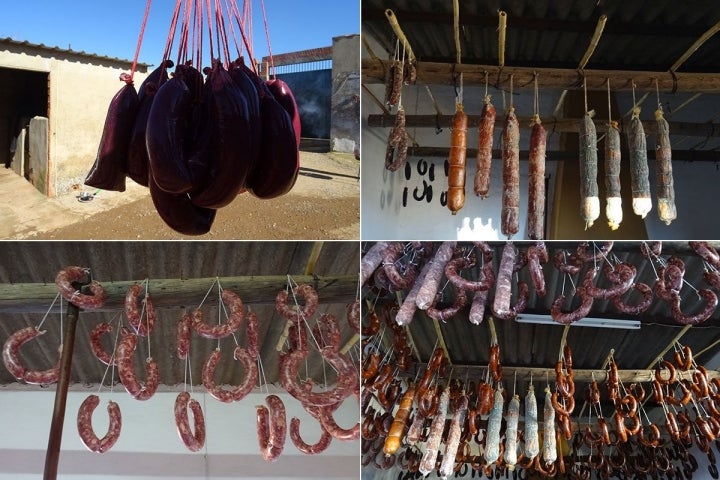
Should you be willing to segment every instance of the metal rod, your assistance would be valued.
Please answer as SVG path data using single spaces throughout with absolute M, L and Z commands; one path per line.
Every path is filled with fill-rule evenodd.
M 71 303 L 68 304 L 60 365 L 60 374 L 57 384 L 45 463 L 44 480 L 55 480 L 57 475 L 65 413 L 68 388 L 70 381 L 71 369 L 76 327 L 79 315 L 79 308 Z

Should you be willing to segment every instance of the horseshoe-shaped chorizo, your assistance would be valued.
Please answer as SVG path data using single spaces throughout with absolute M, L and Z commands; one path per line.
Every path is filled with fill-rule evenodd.
M 94 411 L 98 405 L 100 400 L 97 395 L 89 395 L 81 404 L 78 411 L 77 426 L 80 437 L 83 443 L 90 451 L 98 453 L 104 453 L 111 449 L 118 439 L 121 429 L 121 414 L 118 404 L 112 401 L 108 402 L 107 410 L 109 417 L 109 424 L 108 431 L 103 438 L 98 438 L 93 430 L 92 423 L 92 416 Z
M 647 285 L 643 283 L 636 283 L 632 287 L 642 295 L 642 300 L 637 304 L 633 306 L 629 305 L 622 300 L 623 294 L 610 298 L 616 309 L 622 313 L 633 315 L 638 315 L 648 309 L 653 299 L 653 290 Z
M 174 412 L 178 435 L 189 450 L 196 452 L 202 449 L 204 445 L 206 436 L 204 415 L 201 406 L 199 402 L 190 398 L 189 392 L 181 392 L 176 399 Z M 187 409 L 188 405 L 193 414 L 194 424 L 194 434 L 190 429 Z
M 218 339 L 228 337 L 237 331 L 241 326 L 245 318 L 245 309 L 242 300 L 233 292 L 229 290 L 223 290 L 221 296 L 223 302 L 227 305 L 229 312 L 226 322 L 222 324 L 209 325 L 205 323 L 202 311 L 198 309 L 193 312 L 192 317 L 193 321 L 192 326 L 195 331 L 202 337 L 210 339 Z
M 102 322 L 94 327 L 90 334 L 90 344 L 93 354 L 103 363 L 107 365 L 116 365 L 116 362 L 112 355 L 105 350 L 101 340 L 102 334 L 112 332 L 113 326 L 107 322 Z
M 103 306 L 107 298 L 107 293 L 100 283 L 94 280 L 88 284 L 88 288 L 93 295 L 83 294 L 72 285 L 73 282 L 81 282 L 87 279 L 90 270 L 86 268 L 77 266 L 68 266 L 57 274 L 55 281 L 58 290 L 60 294 L 64 299 L 80 308 L 87 309 L 96 309 Z
M 153 331 L 156 318 L 155 310 L 149 293 L 146 293 L 144 297 L 141 301 L 142 309 L 138 303 L 142 288 L 140 284 L 134 284 L 128 288 L 125 299 L 125 312 L 129 322 L 135 331 L 139 336 L 144 337 Z M 143 313 L 141 318 L 141 311 Z
M 315 313 L 317 309 L 319 300 L 318 295 L 314 288 L 306 283 L 293 288 L 293 293 L 295 297 L 303 297 L 306 303 L 301 307 L 297 307 L 288 305 L 289 295 L 286 290 L 282 290 L 277 294 L 275 307 L 277 312 L 281 315 L 294 323 L 298 323 L 302 319 L 309 320 Z
M 278 396 L 274 395 L 268 395 L 266 399 L 269 409 L 263 405 L 256 405 L 256 424 L 259 444 L 262 456 L 267 462 L 272 462 L 278 459 L 283 450 L 286 438 L 286 416 L 284 404 Z
M 576 310 L 566 313 L 562 312 L 561 307 L 566 295 L 559 295 L 553 302 L 551 309 L 551 315 L 554 321 L 568 325 L 581 319 L 587 316 L 591 310 L 594 299 L 592 296 L 586 294 L 583 287 L 578 287 L 577 292 L 581 299 L 581 303 Z
M 681 299 L 679 294 L 674 294 L 671 305 L 671 310 L 674 320 L 679 323 L 685 325 L 697 325 L 707 320 L 714 312 L 718 304 L 718 300 L 717 296 L 712 290 L 706 289 L 701 289 L 698 294 L 705 300 L 706 304 L 700 312 L 694 315 L 689 315 L 682 312 L 680 305 Z
M 147 358 L 145 368 L 146 376 L 146 380 L 144 385 L 139 382 L 134 372 L 133 354 L 137 345 L 137 335 L 124 328 L 122 332 L 120 340 L 117 346 L 115 355 L 117 363 L 120 380 L 127 391 L 131 396 L 138 400 L 146 400 L 152 397 L 157 389 L 159 381 L 159 372 L 157 362 L 150 357 Z
M 35 326 L 30 326 L 15 332 L 8 337 L 4 344 L 2 354 L 4 363 L 9 372 L 18 380 L 31 384 L 49 384 L 57 382 L 59 374 L 60 355 L 55 366 L 50 369 L 42 371 L 34 371 L 26 369 L 19 357 L 19 350 L 24 344 L 46 332 L 45 330 L 38 330 Z M 59 348 L 60 353 L 62 350 L 62 343 Z

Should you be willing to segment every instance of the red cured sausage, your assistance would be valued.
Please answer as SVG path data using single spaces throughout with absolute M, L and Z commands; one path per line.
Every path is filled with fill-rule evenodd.
M 677 217 L 673 182 L 672 163 L 672 157 L 668 122 L 664 118 L 662 109 L 658 108 L 655 112 L 656 123 L 657 127 L 656 162 L 657 168 L 657 185 L 658 211 L 659 219 L 668 225 Z
M 318 306 L 318 294 L 312 286 L 305 284 L 296 286 L 293 290 L 293 297 L 302 296 L 306 303 L 300 308 L 288 305 L 289 295 L 286 290 L 282 290 L 277 294 L 275 306 L 276 310 L 280 315 L 297 324 L 301 319 L 308 320 L 315 314 Z
M 416 304 L 419 309 L 425 310 L 435 302 L 435 297 L 444 272 L 444 268 L 451 259 L 455 248 L 456 242 L 443 242 L 437 251 L 426 274 L 425 279 L 416 297 Z
M 359 421 L 352 427 L 348 429 L 344 429 L 338 425 L 334 418 L 333 413 L 339 406 L 337 403 L 335 406 L 319 407 L 319 414 L 318 418 L 324 431 L 328 432 L 333 438 L 342 441 L 354 441 L 360 438 L 360 429 L 361 425 Z
M 59 377 L 59 369 L 60 357 L 54 367 L 48 370 L 40 371 L 27 370 L 23 364 L 19 357 L 19 350 L 24 344 L 46 332 L 38 330 L 31 326 L 17 331 L 10 335 L 3 345 L 3 362 L 10 373 L 17 379 L 30 384 L 48 384 L 55 383 Z M 62 344 L 59 349 L 61 353 Z
M 412 320 L 417 309 L 416 301 L 418 292 L 419 292 L 425 280 L 427 273 L 430 269 L 432 263 L 430 262 L 425 265 L 416 279 L 402 304 L 398 310 L 394 321 L 401 326 L 408 325 Z
M 501 233 L 509 237 L 518 233 L 519 227 L 519 205 L 520 199 L 519 176 L 519 123 L 513 108 L 511 106 L 505 119 L 504 129 L 501 137 L 503 168 L 503 190 L 501 220 Z
M 633 315 L 638 315 L 648 309 L 653 299 L 653 291 L 649 286 L 643 283 L 637 283 L 632 287 L 642 295 L 642 300 L 637 305 L 633 306 L 629 305 L 622 300 L 622 294 L 611 298 L 612 302 L 616 309 L 622 313 Z
M 209 394 L 221 402 L 228 403 L 241 400 L 256 386 L 258 375 L 258 369 L 256 359 L 250 356 L 244 348 L 237 346 L 234 351 L 234 358 L 242 363 L 244 371 L 243 379 L 238 386 L 227 391 L 215 383 L 215 369 L 221 358 L 221 351 L 216 348 L 210 355 L 203 366 L 202 373 L 202 381 Z
M 357 300 L 351 304 L 347 305 L 347 321 L 349 326 L 355 333 L 360 334 L 361 332 L 360 307 L 360 300 Z
M 463 112 L 463 107 L 461 103 L 456 103 L 456 110 L 453 120 L 449 158 L 447 205 L 454 216 L 464 205 L 465 201 L 466 166 L 467 130 L 467 115 Z
M 196 452 L 202 449 L 204 445 L 206 436 L 204 415 L 201 406 L 199 402 L 190 398 L 189 392 L 181 392 L 178 396 L 175 403 L 174 412 L 178 434 L 180 438 L 189 450 Z M 193 414 L 194 424 L 194 434 L 190 427 L 187 410 L 188 405 Z
M 529 163 L 528 204 L 527 229 L 527 235 L 529 239 L 540 240 L 544 239 L 545 216 L 545 157 L 547 138 L 546 132 L 540 121 L 539 116 L 536 115 L 532 126 L 530 140 Z
M 337 404 L 352 393 L 359 384 L 357 370 L 345 356 L 333 351 L 328 347 L 321 349 L 321 356 L 338 371 L 338 380 L 334 388 L 321 392 L 314 392 L 300 384 L 297 379 L 300 363 L 306 358 L 306 352 L 294 351 L 287 354 L 280 366 L 280 382 L 288 393 L 305 404 L 317 406 L 325 406 Z
M 313 455 L 321 453 L 327 449 L 331 443 L 332 437 L 327 431 L 321 428 L 321 438 L 314 444 L 307 444 L 302 438 L 299 431 L 300 419 L 293 417 L 290 422 L 289 432 L 291 441 L 296 447 L 301 452 L 309 455 Z
M 84 182 L 86 185 L 106 190 L 125 191 L 125 175 L 127 168 L 127 155 L 138 106 L 138 96 L 130 76 L 122 73 L 121 78 L 126 83 L 111 100 L 106 117 L 103 132 L 95 161 Z
M 107 365 L 116 365 L 116 362 L 112 355 L 105 350 L 101 340 L 102 334 L 112 332 L 113 327 L 110 323 L 102 322 L 92 329 L 90 336 L 90 344 L 92 352 L 101 362 Z
M 286 431 L 287 429 L 285 408 L 281 399 L 275 395 L 268 395 L 266 399 L 269 409 L 263 405 L 256 406 L 256 424 L 259 444 L 262 456 L 267 462 L 272 462 L 278 459 L 283 450 L 286 438 Z
M 90 451 L 98 453 L 104 453 L 111 449 L 118 439 L 121 431 L 122 422 L 120 409 L 118 404 L 112 401 L 108 402 L 107 410 L 109 417 L 109 424 L 108 431 L 103 438 L 98 438 L 93 429 L 92 424 L 92 416 L 94 411 L 98 405 L 100 400 L 97 395 L 89 395 L 82 403 L 78 411 L 77 422 L 77 426 L 80 437 L 83 443 Z
M 689 315 L 682 312 L 680 306 L 680 294 L 674 294 L 671 306 L 671 310 L 674 320 L 679 323 L 686 325 L 696 325 L 705 321 L 713 314 L 718 304 L 718 300 L 717 296 L 712 290 L 706 289 L 701 289 L 698 294 L 706 301 L 705 305 L 701 311 L 694 315 Z
M 578 287 L 577 293 L 581 299 L 581 303 L 576 310 L 566 313 L 562 312 L 561 308 L 565 298 L 565 295 L 558 296 L 553 302 L 551 309 L 551 316 L 556 322 L 564 324 L 570 324 L 587 316 L 592 306 L 594 299 L 589 295 L 585 293 L 583 287 Z
M 88 277 L 89 273 L 89 269 L 76 266 L 69 266 L 59 272 L 56 277 L 55 281 L 58 291 L 64 299 L 82 309 L 96 309 L 103 306 L 107 297 L 107 293 L 100 283 L 93 280 L 88 284 L 88 288 L 93 295 L 84 294 L 72 286 L 72 283 L 85 281 Z
M 338 322 L 334 316 L 330 314 L 322 314 L 317 321 L 317 323 L 313 328 L 313 336 L 318 343 L 320 348 L 329 347 L 336 353 L 340 350 L 341 335 Z
M 146 293 L 142 301 L 142 316 L 138 304 L 138 300 L 142 289 L 141 285 L 135 284 L 128 288 L 125 299 L 125 312 L 129 322 L 138 335 L 144 337 L 153 331 L 156 315 L 152 301 L 149 293 Z
M 545 280 L 541 264 L 547 263 L 549 258 L 546 246 L 544 242 L 538 242 L 534 245 L 529 247 L 527 253 L 528 263 L 532 279 L 537 295 L 544 297 L 546 293 Z
M 403 396 L 398 409 L 393 420 L 390 430 L 383 447 L 383 452 L 387 455 L 392 455 L 396 453 L 400 447 L 402 438 L 403 438 L 407 427 L 407 423 L 415 394 L 415 387 L 410 385 Z
M 467 303 L 467 293 L 463 290 L 458 290 L 454 304 L 443 309 L 439 309 L 433 306 L 427 308 L 426 312 L 429 317 L 443 322 L 455 316 Z
M 224 324 L 209 325 L 204 322 L 202 311 L 198 309 L 192 315 L 193 320 L 192 327 L 201 337 L 212 339 L 218 339 L 228 337 L 237 331 L 240 327 L 245 318 L 245 309 L 242 300 L 233 292 L 229 290 L 223 290 L 221 296 L 229 310 L 228 318 Z
M 361 287 L 364 286 L 367 281 L 372 275 L 375 270 L 381 265 L 384 256 L 384 252 L 388 245 L 388 242 L 377 242 L 361 257 Z
M 145 367 L 146 379 L 144 385 L 139 382 L 135 374 L 133 362 L 133 354 L 137 345 L 137 335 L 128 331 L 127 329 L 123 329 L 120 340 L 117 346 L 115 354 L 120 379 L 128 393 L 137 400 L 146 400 L 152 397 L 156 391 L 159 383 L 159 372 L 157 362 L 150 357 L 147 358 Z
M 190 346 L 191 337 L 192 315 L 190 314 L 184 314 L 181 318 L 177 325 L 176 334 L 176 339 L 177 345 L 176 350 L 178 358 L 183 359 L 187 358 Z
M 490 96 L 485 97 L 478 128 L 478 147 L 476 159 L 476 166 L 477 170 L 474 179 L 474 193 L 482 198 L 487 198 L 489 194 L 491 171 L 493 136 L 496 117 L 496 110 L 490 100 Z

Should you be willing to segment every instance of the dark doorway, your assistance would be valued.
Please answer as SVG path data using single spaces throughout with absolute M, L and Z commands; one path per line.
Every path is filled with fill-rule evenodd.
M 45 72 L 5 68 L 0 67 L 0 164 L 10 169 L 14 149 L 25 148 L 25 145 L 17 145 L 16 139 L 21 130 L 28 126 L 30 119 L 35 116 L 48 117 L 48 104 L 49 74 Z

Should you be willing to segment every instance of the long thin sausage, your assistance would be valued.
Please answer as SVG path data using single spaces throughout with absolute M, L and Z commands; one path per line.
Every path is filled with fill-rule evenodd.
M 502 390 L 499 388 L 495 391 L 493 407 L 490 413 L 488 421 L 487 434 L 484 457 L 488 465 L 497 461 L 500 455 L 500 432 L 503 408 L 503 399 Z
M 545 388 L 545 396 L 543 424 L 543 436 L 544 440 L 543 445 L 543 452 L 542 457 L 546 464 L 554 463 L 557 458 L 555 427 L 555 410 L 552 404 L 552 396 L 549 388 Z
M 427 274 L 431 267 L 432 263 L 428 262 L 421 271 L 397 312 L 395 319 L 396 323 L 401 326 L 408 325 L 412 320 L 417 309 L 416 298 L 417 300 L 417 295 L 423 285 Z
M 513 108 L 511 106 L 505 119 L 504 129 L 502 134 L 501 143 L 503 166 L 503 188 L 501 218 L 501 232 L 508 237 L 517 234 L 519 230 L 519 205 L 520 199 L 519 176 L 519 123 Z
M 443 242 L 437 251 L 433 259 L 424 281 L 416 297 L 416 303 L 418 308 L 425 310 L 435 302 L 435 297 L 439 287 L 444 271 L 446 265 L 452 257 L 453 252 L 455 248 L 456 242 Z
M 530 139 L 529 162 L 528 204 L 527 225 L 527 235 L 529 239 L 540 240 L 544 239 L 545 207 L 546 194 L 545 193 L 545 162 L 547 138 L 546 131 L 540 122 L 539 116 L 536 115 L 533 122 Z
M 476 159 L 476 166 L 477 170 L 474 179 L 474 193 L 482 198 L 487 198 L 489 194 L 490 184 L 493 138 L 496 116 L 496 110 L 490 100 L 489 95 L 484 98 L 484 103 L 478 128 L 478 147 Z
M 661 221 L 668 225 L 677 217 L 673 180 L 672 165 L 672 157 L 668 122 L 664 118 L 662 109 L 658 108 L 655 113 L 657 128 L 656 156 L 657 176 L 658 215 Z
M 406 391 L 400 403 L 399 408 L 393 420 L 393 422 L 383 447 L 383 452 L 387 455 L 391 455 L 397 452 L 399 448 L 407 426 L 407 422 L 415 393 L 415 386 L 410 386 Z
M 506 464 L 510 470 L 514 470 L 517 462 L 518 438 L 519 404 L 519 396 L 515 394 L 509 403 L 506 419 L 505 446 L 504 459 Z
M 633 110 L 628 131 L 628 146 L 630 157 L 631 187 L 633 202 L 633 212 L 643 218 L 650 212 L 652 208 L 649 179 L 649 171 L 647 159 L 647 148 L 645 135 L 643 126 L 639 117 L 640 113 L 640 108 L 636 106 Z
M 459 400 L 451 422 L 446 442 L 446 447 L 441 465 L 438 473 L 443 480 L 452 474 L 454 469 L 457 453 L 459 447 L 462 434 L 462 427 L 464 424 L 468 406 L 468 400 L 466 395 L 462 394 Z
M 531 459 L 538 455 L 539 451 L 538 419 L 537 402 L 534 391 L 534 387 L 530 384 L 528 392 L 525 398 L 525 432 L 524 436 L 525 446 L 524 450 L 525 456 L 529 459 Z
M 453 123 L 449 156 L 447 205 L 453 215 L 463 208 L 465 201 L 466 165 L 467 131 L 467 116 L 464 111 L 461 103 L 457 103 Z
M 605 212 L 610 230 L 616 230 L 620 226 L 623 216 L 621 197 L 620 171 L 621 169 L 621 148 L 620 135 L 617 122 L 613 121 L 609 124 L 605 140 L 605 164 L 606 208 Z
M 384 255 L 384 250 L 388 247 L 388 242 L 377 242 L 362 256 L 361 263 L 361 287 L 364 286 L 367 281 L 372 275 L 375 270 L 381 265 Z
M 438 409 L 430 427 L 430 434 L 427 442 L 426 449 L 420 464 L 419 471 L 426 477 L 435 467 L 444 428 L 450 393 L 450 388 L 445 388 L 441 395 Z
M 581 198 L 581 215 L 585 222 L 585 229 L 591 227 L 599 216 L 600 210 L 597 179 L 597 147 L 596 149 L 597 137 L 596 130 L 590 114 L 586 112 L 580 124 L 579 137 L 580 192 Z

